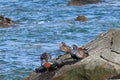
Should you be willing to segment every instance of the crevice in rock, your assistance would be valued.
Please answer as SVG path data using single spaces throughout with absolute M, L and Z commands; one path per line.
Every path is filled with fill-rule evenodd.
M 110 46 L 114 45 L 113 44 L 113 36 L 111 39 Z
M 110 51 L 112 52 L 116 52 L 114 53 L 120 54 L 120 52 L 119 52 L 112 50 Z
M 114 33 L 112 33 L 112 36 L 110 42 L 110 47 L 112 47 L 113 43 L 113 39 Z
M 108 62 L 110 62 L 117 65 L 120 65 L 119 63 L 114 62 L 107 59 L 101 55 L 100 54 L 100 58 L 101 58 L 107 61 Z

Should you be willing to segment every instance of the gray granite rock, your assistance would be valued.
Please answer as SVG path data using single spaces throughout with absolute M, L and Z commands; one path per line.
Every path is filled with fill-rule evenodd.
M 112 44 L 112 48 L 111 48 L 113 52 L 117 52 L 115 53 L 120 54 L 120 32 L 115 32 L 117 33 L 113 33 L 113 37 L 112 40 L 113 40 Z

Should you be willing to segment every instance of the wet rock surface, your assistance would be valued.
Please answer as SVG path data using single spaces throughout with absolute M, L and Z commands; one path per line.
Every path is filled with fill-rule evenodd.
M 5 28 L 15 24 L 16 23 L 12 20 L 3 16 L 0 16 L 0 27 Z
M 87 21 L 87 17 L 85 16 L 78 16 L 78 18 L 77 16 L 75 20 L 78 21 Z
M 29 78 L 23 80 L 80 80 L 99 80 L 97 79 L 104 80 L 109 79 L 114 76 L 118 75 L 119 76 L 118 74 L 120 74 L 120 56 L 119 52 L 120 46 L 120 30 L 116 29 L 112 29 L 108 31 L 99 35 L 96 39 L 87 44 L 83 46 L 82 47 L 82 48 L 86 48 L 89 54 L 89 56 L 81 60 L 77 61 L 71 59 L 70 54 L 66 54 L 61 56 L 60 58 L 64 61 L 65 65 L 52 71 L 48 73 L 35 73 L 35 75 L 30 75 Z M 43 77 L 51 77 L 48 79 Z M 53 73 L 50 75 L 46 75 L 50 73 Z M 54 61 L 56 59 L 53 59 L 53 63 Z M 41 78 L 42 76 L 42 79 Z

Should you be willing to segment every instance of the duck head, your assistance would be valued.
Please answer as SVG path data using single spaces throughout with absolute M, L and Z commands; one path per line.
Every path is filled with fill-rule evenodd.
M 72 47 L 73 50 L 77 50 L 78 49 L 77 45 L 73 44 Z
M 51 55 L 49 53 L 45 52 L 42 54 L 41 53 L 40 60 L 45 60 L 47 63 L 50 58 L 51 60 Z

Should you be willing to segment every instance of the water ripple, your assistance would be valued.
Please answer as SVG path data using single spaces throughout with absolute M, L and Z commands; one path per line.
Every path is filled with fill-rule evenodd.
M 40 54 L 46 51 L 52 54 L 52 58 L 64 53 L 59 50 L 59 45 L 61 42 L 65 42 L 69 45 L 76 44 L 79 46 L 81 46 L 89 42 L 94 39 L 97 35 L 111 28 L 119 28 L 120 26 L 120 9 L 119 0 L 113 0 L 115 1 L 110 0 L 104 3 L 88 5 L 80 6 L 67 6 L 68 1 L 66 0 L 54 0 L 50 1 L 46 0 L 16 0 L 0 0 L 0 15 L 2 15 L 10 18 L 16 21 L 17 23 L 14 27 L 6 28 L 0 28 L 0 65 L 1 63 L 0 70 L 0 80 L 20 80 L 24 77 L 29 75 L 28 74 L 35 69 L 35 68 L 40 66 L 40 62 L 39 58 Z M 80 15 L 84 15 L 88 17 L 88 21 L 84 22 L 75 21 L 75 18 Z

